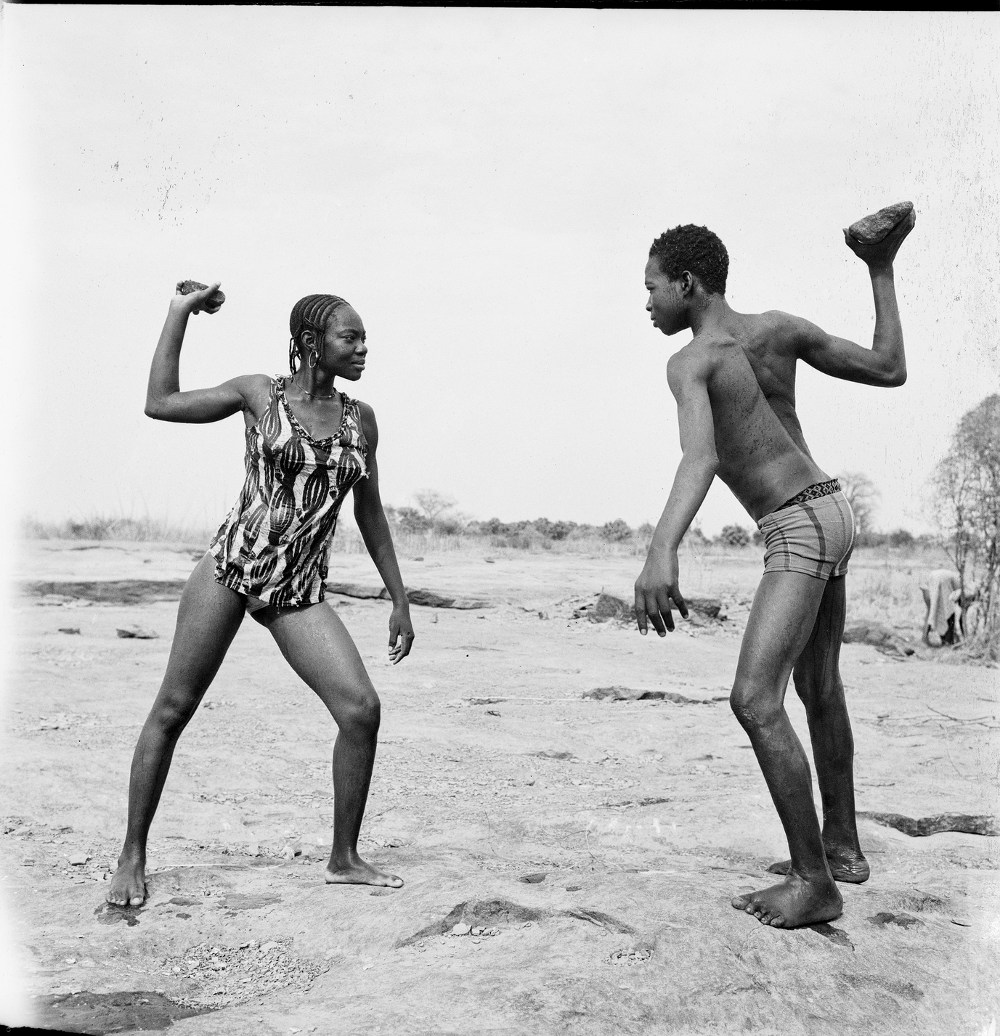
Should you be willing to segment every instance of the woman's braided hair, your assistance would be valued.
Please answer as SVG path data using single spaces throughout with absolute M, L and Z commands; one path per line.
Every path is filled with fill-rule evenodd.
M 308 329 L 322 337 L 325 333 L 328 318 L 340 307 L 348 304 L 343 298 L 327 294 L 313 294 L 300 299 L 292 309 L 289 322 L 291 335 L 289 349 L 289 367 L 292 374 L 296 372 L 302 333 Z

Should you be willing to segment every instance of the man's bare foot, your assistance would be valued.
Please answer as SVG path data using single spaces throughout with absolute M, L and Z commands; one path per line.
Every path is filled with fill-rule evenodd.
M 826 849 L 827 862 L 833 877 L 838 882 L 861 884 L 869 879 L 870 869 L 868 862 L 860 850 Z M 791 860 L 784 860 L 775 863 L 767 868 L 768 872 L 783 875 L 789 874 L 791 869 Z
M 840 916 L 844 902 L 834 883 L 810 883 L 792 873 L 783 883 L 762 890 L 733 898 L 731 902 L 733 907 L 753 915 L 764 925 L 782 928 L 793 928 L 832 920 Z
M 113 906 L 126 907 L 137 907 L 142 905 L 146 898 L 147 892 L 143 861 L 120 858 L 118 867 L 111 879 L 111 885 L 106 896 L 107 902 Z
M 331 859 L 325 872 L 325 883 L 338 883 L 361 884 L 395 888 L 400 888 L 404 883 L 402 879 L 398 876 L 379 871 L 363 860 L 355 853 L 352 858 L 345 863 L 336 863 Z

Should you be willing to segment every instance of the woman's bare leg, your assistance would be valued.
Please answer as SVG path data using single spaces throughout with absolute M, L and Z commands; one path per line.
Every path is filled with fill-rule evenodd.
M 138 906 L 145 900 L 145 870 L 147 837 L 169 769 L 176 742 L 209 687 L 241 623 L 246 603 L 242 596 L 214 581 L 214 559 L 206 555 L 191 574 L 181 597 L 175 633 L 164 678 L 138 740 L 131 765 L 127 830 L 124 845 L 106 899 L 115 906 Z
M 339 617 L 327 603 L 321 603 L 301 608 L 284 610 L 266 609 L 255 616 L 271 633 L 290 666 L 323 701 L 339 728 L 333 751 L 334 825 L 332 851 L 325 878 L 329 883 L 356 883 L 395 887 L 403 885 L 402 878 L 375 869 L 358 855 L 357 845 L 375 759 L 381 704 L 355 645 Z

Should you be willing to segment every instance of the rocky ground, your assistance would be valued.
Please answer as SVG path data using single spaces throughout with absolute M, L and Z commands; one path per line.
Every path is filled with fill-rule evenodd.
M 394 668 L 386 662 L 387 603 L 354 595 L 331 598 L 358 644 L 384 704 L 378 756 L 361 853 L 406 879 L 400 891 L 323 884 L 333 814 L 329 772 L 334 727 L 323 707 L 287 668 L 265 630 L 248 621 L 179 747 L 151 838 L 148 902 L 137 910 L 108 909 L 103 898 L 123 830 L 129 759 L 167 658 L 179 584 L 194 565 L 190 548 L 40 542 L 26 546 L 18 562 L 5 716 L 2 876 L 23 972 L 11 980 L 30 995 L 37 1025 L 77 1032 L 277 1033 L 631 1033 L 988 1034 L 1000 1015 L 997 804 L 1000 757 L 997 671 L 846 644 L 843 669 L 856 733 L 859 828 L 874 875 L 866 885 L 844 888 L 845 914 L 833 923 L 790 932 L 768 929 L 728 905 L 732 895 L 768 883 L 766 865 L 786 854 L 783 836 L 749 745 L 726 703 L 757 564 L 738 562 L 691 574 L 688 592 L 720 599 L 725 620 L 703 614 L 664 641 L 594 613 L 600 592 L 628 598 L 637 559 L 524 553 L 454 554 L 401 559 L 407 585 L 437 593 L 450 607 L 413 606 L 417 639 L 412 656 Z M 976 818 L 983 833 L 906 834 L 885 818 L 917 820 L 947 814 Z M 355 587 L 378 585 L 367 557 L 337 556 L 330 572 Z M 788 711 L 807 744 L 802 708 L 790 694 Z

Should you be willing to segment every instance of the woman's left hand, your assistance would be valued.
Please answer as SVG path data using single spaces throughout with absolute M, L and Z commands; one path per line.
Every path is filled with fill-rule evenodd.
M 395 665 L 409 654 L 415 636 L 409 614 L 408 605 L 394 605 L 389 622 L 389 659 Z

